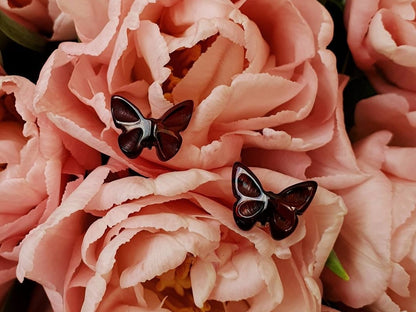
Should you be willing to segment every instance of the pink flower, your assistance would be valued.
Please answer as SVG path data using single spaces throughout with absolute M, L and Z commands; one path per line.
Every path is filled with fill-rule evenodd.
M 63 13 L 59 6 L 59 0 L 9 0 L 7 1 L 2 1 L 0 5 L 0 10 L 7 14 L 11 18 L 31 30 L 46 36 L 52 40 L 63 40 L 74 39 L 76 36 L 73 21 L 67 14 Z
M 32 105 L 35 86 L 23 77 L 13 76 L 0 76 L 0 214 L 1 218 L 0 227 L 0 285 L 14 278 L 21 241 L 29 231 L 44 221 L 59 204 L 61 197 L 61 193 L 65 186 L 67 180 L 71 179 L 73 175 L 84 175 L 85 165 L 90 169 L 97 157 L 87 160 L 80 158 L 78 163 L 69 152 L 72 148 L 66 149 L 59 132 L 44 116 L 35 116 Z M 73 145 L 73 139 L 68 139 L 67 146 Z
M 340 301 L 354 308 L 366 307 L 369 311 L 413 311 L 416 304 L 416 245 L 415 241 L 416 229 L 416 176 L 415 172 L 416 146 L 414 138 L 415 128 L 413 113 L 409 112 L 409 105 L 406 99 L 395 94 L 384 94 L 358 102 L 356 113 L 356 126 L 353 132 L 354 136 L 362 139 L 353 145 L 360 169 L 368 176 L 366 181 L 354 187 L 338 191 L 348 207 L 348 213 L 334 248 L 340 260 L 350 277 L 348 282 L 342 281 L 325 270 L 323 276 L 326 291 L 329 299 Z
M 396 93 L 406 97 L 413 111 L 416 107 L 415 94 L 416 88 L 414 83 L 416 75 L 416 56 L 416 44 L 414 40 L 416 32 L 414 27 L 415 17 L 415 9 L 413 1 L 390 0 L 382 1 L 371 0 L 369 1 L 347 1 L 345 18 L 348 32 L 348 44 L 358 67 L 365 71 L 371 82 L 379 93 Z
M 81 9 L 76 5 L 60 4 L 65 13 L 73 18 L 81 42 L 64 43 L 51 56 L 43 68 L 37 87 L 37 110 L 48 112 L 48 116 L 57 127 L 99 151 L 125 164 L 148 177 L 174 169 L 202 168 L 211 169 L 230 166 L 242 157 L 251 165 L 266 166 L 255 162 L 257 153 L 267 156 L 267 167 L 277 170 L 285 168 L 286 160 L 293 156 L 299 160 L 301 171 L 306 169 L 309 156 L 304 153 L 323 146 L 333 139 L 338 99 L 338 79 L 334 56 L 326 47 L 332 36 L 332 21 L 327 11 L 316 1 L 269 0 L 227 1 L 194 0 L 149 2 L 112 0 L 92 4 Z M 121 151 L 117 142 L 120 130 L 115 128 L 110 110 L 110 97 L 115 94 L 123 96 L 137 106 L 144 116 L 158 118 L 174 104 L 186 100 L 193 100 L 194 109 L 190 124 L 182 134 L 183 142 L 178 154 L 164 164 L 158 160 L 154 150 L 145 149 L 137 159 L 128 159 Z M 283 160 L 278 164 L 270 162 L 277 156 Z M 303 178 L 298 171 L 296 177 Z
M 125 167 L 112 161 L 106 166 L 97 168 L 84 179 L 80 178 L 67 188 L 62 203 L 45 222 L 32 231 L 23 241 L 17 273 L 19 279 L 30 278 L 43 285 L 55 311 L 88 311 L 134 307 L 142 311 L 175 311 L 207 310 L 209 305 L 213 311 L 257 311 L 321 311 L 321 288 L 319 277 L 339 230 L 346 211 L 342 199 L 320 187 L 311 205 L 301 218 L 297 230 L 285 240 L 276 241 L 260 226 L 246 232 L 239 229 L 234 222 L 231 208 L 234 200 L 231 188 L 231 169 L 227 168 L 211 171 L 193 169 L 162 174 L 153 179 L 134 176 L 120 178 Z M 277 192 L 297 180 L 267 169 L 252 168 L 267 189 Z

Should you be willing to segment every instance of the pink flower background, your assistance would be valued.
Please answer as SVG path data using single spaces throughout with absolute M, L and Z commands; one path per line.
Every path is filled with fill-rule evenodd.
M 61 41 L 44 63 L 36 83 L 6 71 L 0 78 L 0 292 L 4 300 L 15 279 L 21 282 L 31 280 L 43 288 L 53 311 L 103 311 L 107 310 L 158 311 L 336 311 L 416 311 L 416 226 L 416 157 L 414 86 L 414 33 L 415 6 L 412 1 L 346 1 L 344 16 L 350 58 L 375 90 L 356 104 L 353 129 L 347 129 L 344 121 L 345 93 L 353 77 L 337 68 L 337 56 L 328 48 L 335 34 L 333 15 L 317 0 L 180 0 L 34 1 L 1 2 L 0 9 L 18 23 L 52 41 Z M 304 180 L 315 180 L 319 186 L 311 205 L 300 218 L 294 234 L 277 242 L 262 225 L 243 232 L 234 222 L 232 209 L 234 201 L 230 170 L 237 160 L 250 167 L 266 190 L 278 193 L 288 186 Z M 129 100 L 147 117 L 157 118 L 180 101 L 193 100 L 194 108 L 189 126 L 181 134 L 183 141 L 178 153 L 166 163 L 158 160 L 154 148 L 131 160 L 122 153 L 117 142 L 120 130 L 115 127 L 111 112 L 111 96 L 117 94 Z M 332 249 L 350 278 L 345 281 L 324 265 Z

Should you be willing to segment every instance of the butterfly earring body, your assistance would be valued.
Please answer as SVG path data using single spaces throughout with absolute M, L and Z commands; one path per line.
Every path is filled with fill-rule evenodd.
M 298 216 L 304 212 L 311 202 L 317 189 L 317 183 L 314 181 L 306 181 L 292 185 L 277 194 L 270 191 L 265 191 L 258 179 L 250 169 L 242 164 L 238 162 L 233 165 L 232 180 L 232 185 L 233 193 L 237 200 L 234 204 L 233 209 L 234 220 L 241 230 L 249 230 L 258 222 L 264 226 L 268 223 L 271 234 L 274 239 L 279 240 L 286 238 L 296 229 L 298 222 Z
M 119 136 L 118 141 L 121 150 L 128 158 L 137 158 L 145 147 L 150 149 L 155 146 L 157 155 L 160 160 L 166 161 L 173 157 L 178 151 L 182 143 L 182 138 L 179 133 L 187 128 L 192 115 L 193 107 L 193 102 L 189 100 L 180 103 L 174 106 L 165 113 L 160 119 L 150 118 L 145 118 L 137 107 L 121 96 L 115 95 L 111 97 L 111 110 L 115 126 L 123 131 Z

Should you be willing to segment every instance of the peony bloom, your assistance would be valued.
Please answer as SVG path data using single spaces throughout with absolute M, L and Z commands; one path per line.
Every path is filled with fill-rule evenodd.
M 416 89 L 415 81 L 416 73 L 416 44 L 415 39 L 416 31 L 414 27 L 416 10 L 413 1 L 392 0 L 388 1 L 368 0 L 370 1 L 347 1 L 345 15 L 348 37 L 348 43 L 357 66 L 364 70 L 372 84 L 379 93 L 396 93 L 406 97 L 413 112 L 416 107 L 415 93 Z
M 0 220 L 0 285 L 15 278 L 15 273 L 21 241 L 29 231 L 44 221 L 59 204 L 66 182 L 74 176 L 83 175 L 86 168 L 94 167 L 100 159 L 96 157 L 86 160 L 81 157 L 77 161 L 72 156 L 71 150 L 73 145 L 73 138 L 68 140 L 69 149 L 65 148 L 58 130 L 43 116 L 36 116 L 33 111 L 33 99 L 35 86 L 23 77 L 11 76 L 0 76 Z M 90 157 L 95 154 L 90 150 Z M 78 142 L 80 149 L 83 145 Z
M 46 221 L 30 233 L 23 241 L 17 273 L 19 279 L 30 278 L 43 285 L 55 311 L 103 311 L 111 309 L 148 311 L 321 311 L 321 287 L 319 277 L 340 228 L 346 209 L 340 197 L 320 187 L 309 208 L 301 218 L 297 230 L 283 241 L 276 241 L 260 226 L 246 232 L 239 229 L 234 222 L 231 208 L 234 201 L 231 188 L 231 168 L 224 168 L 213 171 L 194 169 L 164 173 L 153 179 L 136 176 L 125 176 L 125 167 L 110 160 L 108 165 L 96 168 L 84 179 L 80 178 L 67 188 L 61 204 Z M 266 169 L 252 168 L 266 188 L 277 192 L 298 180 Z M 332 311 L 323 307 L 322 311 Z
M 20 24 L 31 30 L 43 35 L 53 40 L 64 40 L 75 39 L 76 37 L 74 26 L 72 19 L 59 8 L 59 0 L 9 0 L 0 2 L 0 10 L 5 13 L 11 18 Z
M 326 47 L 332 37 L 333 27 L 330 16 L 323 6 L 314 0 L 299 1 L 289 0 L 279 1 L 269 0 L 227 1 L 195 0 L 171 1 L 131 1 L 111 0 L 107 2 L 95 2 L 87 6 L 73 5 L 73 1 L 58 1 L 62 10 L 74 20 L 80 42 L 65 42 L 54 52 L 44 66 L 37 86 L 36 109 L 41 112 L 47 112 L 48 118 L 60 129 L 97 150 L 127 165 L 141 174 L 154 177 L 163 172 L 179 169 L 200 168 L 209 170 L 231 165 L 241 158 L 250 165 L 270 168 L 304 179 L 306 169 L 310 164 L 310 157 L 305 152 L 322 147 L 333 139 L 336 126 L 336 113 L 339 96 L 338 78 L 334 56 Z M 190 124 L 182 134 L 183 140 L 182 146 L 176 156 L 164 163 L 159 161 L 154 150 L 145 149 L 138 158 L 129 159 L 121 151 L 117 142 L 120 130 L 115 128 L 110 109 L 110 99 L 113 94 L 121 95 L 133 103 L 147 117 L 158 118 L 174 104 L 187 100 L 193 100 L 194 109 Z M 287 168 L 290 159 L 295 159 L 300 166 Z
M 324 271 L 323 278 L 327 297 L 336 301 L 341 301 L 354 308 L 364 307 L 369 311 L 384 311 L 388 312 L 413 311 L 416 305 L 416 242 L 415 238 L 416 232 L 416 175 L 414 171 L 416 155 L 415 127 L 413 113 L 409 112 L 410 104 L 402 97 L 395 94 L 385 94 L 372 97 L 358 103 L 356 113 L 356 125 L 353 131 L 353 137 L 361 139 L 353 145 L 359 167 L 369 177 L 366 181 L 354 187 L 338 191 L 348 207 L 348 212 L 334 248 L 340 260 L 350 277 L 348 283 L 336 278 L 330 272 Z

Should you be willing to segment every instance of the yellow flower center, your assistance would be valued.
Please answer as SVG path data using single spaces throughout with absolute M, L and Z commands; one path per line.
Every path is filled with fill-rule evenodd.
M 160 276 L 145 283 L 145 287 L 152 289 L 156 292 L 160 299 L 163 303 L 163 307 L 175 312 L 225 312 L 223 303 L 211 300 L 204 303 L 203 307 L 200 308 L 195 305 L 193 297 L 190 276 L 190 270 L 195 258 L 189 255 L 182 264 L 175 269 L 168 271 Z

